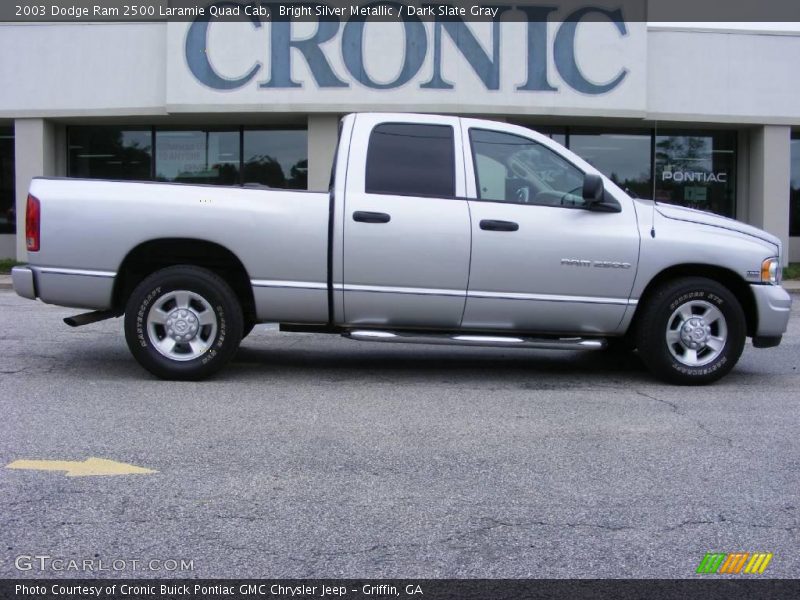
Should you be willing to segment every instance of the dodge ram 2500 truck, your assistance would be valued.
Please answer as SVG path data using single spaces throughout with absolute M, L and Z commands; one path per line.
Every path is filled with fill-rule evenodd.
M 414 114 L 352 114 L 343 118 L 329 192 L 51 178 L 34 179 L 27 202 L 26 233 L 29 265 L 13 269 L 13 283 L 20 296 L 93 311 L 64 320 L 74 326 L 122 315 L 129 350 L 144 368 L 162 378 L 198 380 L 216 372 L 232 358 L 242 340 L 258 322 L 277 322 L 284 331 L 339 333 L 354 340 L 558 349 L 603 349 L 608 343 L 637 349 L 643 362 L 658 378 L 681 384 L 712 383 L 735 367 L 748 336 L 758 348 L 778 345 L 790 315 L 790 297 L 781 286 L 781 243 L 775 236 L 750 226 L 709 213 L 632 198 L 581 158 L 544 136 L 520 126 L 468 118 Z

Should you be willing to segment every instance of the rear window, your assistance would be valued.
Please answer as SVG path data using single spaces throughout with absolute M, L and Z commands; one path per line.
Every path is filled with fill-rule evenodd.
M 454 132 L 452 126 L 438 125 L 395 123 L 385 123 L 374 128 L 370 136 L 367 156 L 365 189 L 366 193 L 418 196 L 451 197 L 455 196 Z

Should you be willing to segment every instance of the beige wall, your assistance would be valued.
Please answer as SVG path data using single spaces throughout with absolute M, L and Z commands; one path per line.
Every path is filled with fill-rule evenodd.
M 338 129 L 339 115 L 318 115 L 308 116 L 308 158 L 309 162 L 308 183 L 309 190 L 316 191 L 324 191 L 328 189 L 332 165 L 338 139 Z
M 31 179 L 38 176 L 53 176 L 65 174 L 65 161 L 63 157 L 65 145 L 63 129 L 46 120 L 35 118 L 33 119 L 16 119 L 15 124 L 15 176 L 17 219 L 17 230 L 21 234 L 17 236 L 16 253 L 17 260 L 22 261 L 26 260 L 27 254 L 25 246 L 25 210 L 27 194 Z
M 790 174 L 790 146 L 791 128 L 787 126 L 768 125 L 751 130 L 749 137 L 749 154 L 747 222 L 778 236 L 782 241 L 784 249 L 784 264 L 789 262 L 789 238 L 788 234 Z

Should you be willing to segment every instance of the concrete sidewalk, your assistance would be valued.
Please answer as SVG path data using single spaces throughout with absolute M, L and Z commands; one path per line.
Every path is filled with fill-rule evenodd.
M 792 294 L 800 294 L 800 280 L 789 280 L 782 283 L 783 287 Z M 0 290 L 8 290 L 13 289 L 10 274 L 0 274 Z

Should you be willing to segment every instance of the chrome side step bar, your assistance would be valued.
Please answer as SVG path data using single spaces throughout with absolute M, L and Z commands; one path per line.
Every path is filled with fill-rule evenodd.
M 563 338 L 539 338 L 508 336 L 469 334 L 440 334 L 412 333 L 378 330 L 353 330 L 342 333 L 343 337 L 360 341 L 446 345 L 515 348 L 525 348 L 567 350 L 600 350 L 606 348 L 607 342 L 603 339 L 590 339 L 577 337 Z

